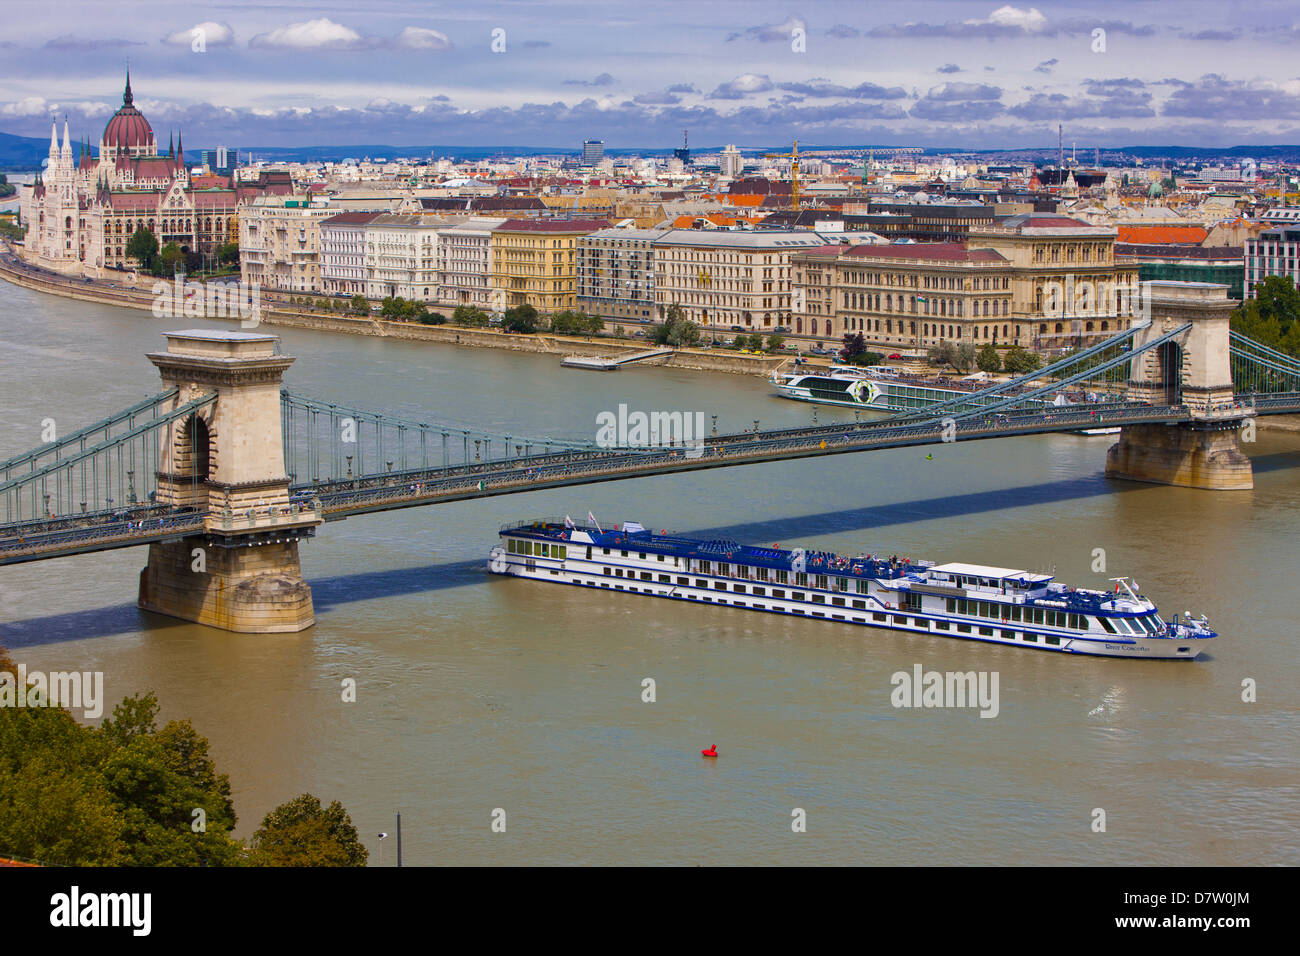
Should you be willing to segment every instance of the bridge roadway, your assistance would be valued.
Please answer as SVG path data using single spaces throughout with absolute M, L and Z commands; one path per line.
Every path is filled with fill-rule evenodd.
M 584 452 L 571 451 L 290 485 L 294 510 L 311 511 L 327 522 L 367 513 L 613 480 L 810 457 L 943 443 L 943 419 L 897 424 L 887 419 L 707 437 L 695 458 L 683 446 Z M 134 508 L 0 526 L 0 566 L 177 539 L 206 532 L 205 513 L 146 504 Z M 1187 422 L 1192 416 L 1186 405 L 1116 405 L 1064 406 L 1020 413 L 955 417 L 952 440 L 967 441 L 1128 425 Z M 1300 413 L 1300 392 L 1251 396 L 1257 414 Z M 1241 405 L 1216 411 L 1208 421 L 1232 422 L 1250 414 L 1253 407 Z

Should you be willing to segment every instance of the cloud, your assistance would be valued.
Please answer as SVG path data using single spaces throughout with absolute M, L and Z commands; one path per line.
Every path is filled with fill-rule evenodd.
M 752 26 L 743 31 L 730 34 L 727 38 L 727 43 L 737 39 L 755 40 L 759 42 L 789 42 L 796 29 L 806 32 L 806 23 L 800 18 L 792 15 L 780 24 Z
M 941 66 L 937 67 L 935 72 L 946 74 L 951 74 L 959 72 L 962 72 L 962 68 L 955 64 L 949 63 Z
M 1047 18 L 1034 7 L 1026 10 L 1009 5 L 1005 5 L 992 11 L 987 17 L 932 24 L 911 22 L 903 24 L 884 24 L 868 30 L 867 35 L 875 37 L 926 37 L 979 38 L 1037 35 L 1044 33 L 1047 28 Z
M 1151 118 L 1156 116 L 1150 92 L 1119 86 L 1109 86 L 1104 83 L 1093 83 L 1085 96 L 1071 96 L 1059 93 L 1034 95 L 1029 100 L 1009 108 L 1008 113 L 1020 119 L 1035 121 L 1089 118 L 1115 119 L 1122 118 Z
M 355 50 L 370 49 L 379 45 L 377 38 L 364 36 L 355 31 L 325 17 L 296 23 L 254 36 L 250 42 L 250 47 L 258 47 L 303 50 L 319 49 L 340 50 Z
M 401 31 L 396 40 L 396 45 L 400 48 L 410 50 L 420 50 L 441 52 L 453 49 L 454 45 L 447 35 L 439 31 L 427 28 L 408 26 Z
M 205 21 L 186 29 L 175 31 L 163 39 L 163 44 L 190 48 L 196 38 L 196 32 L 201 31 L 205 47 L 227 47 L 232 45 L 234 41 L 234 30 L 225 22 Z
M 1033 69 L 1037 72 L 1048 74 L 1052 73 L 1052 68 L 1060 62 L 1057 58 L 1052 58 L 1041 62 Z
M 699 94 L 700 90 L 692 83 L 679 83 L 670 85 L 667 89 L 667 92 L 672 93 L 695 94 Z
M 523 42 L 522 46 L 526 48 L 544 48 L 549 47 L 552 45 L 549 41 L 541 40 L 529 40 Z
M 803 82 L 791 82 L 778 84 L 779 88 L 799 95 L 818 98 L 835 97 L 858 99 L 894 99 L 906 97 L 906 91 L 900 87 L 887 88 L 871 83 L 863 83 L 851 88 L 831 83 L 823 78 L 816 78 Z
M 1194 32 L 1183 32 L 1182 36 L 1187 39 L 1202 41 L 1231 41 L 1240 38 L 1241 30 L 1220 30 L 1206 29 Z
M 861 36 L 861 31 L 854 27 L 843 24 L 835 24 L 826 31 L 827 35 L 835 38 L 844 39 L 855 38 Z
M 569 85 L 591 87 L 599 87 L 613 85 L 614 79 L 610 73 L 602 73 L 590 80 L 568 79 L 563 81 L 565 85 Z
M 1206 74 L 1194 83 L 1182 85 L 1174 91 L 1165 103 L 1162 111 L 1164 115 L 1208 119 L 1247 119 L 1272 120 L 1279 118 L 1300 118 L 1300 96 L 1274 86 L 1229 80 L 1218 74 Z
M 993 85 L 962 82 L 949 82 L 931 90 L 913 105 L 910 111 L 911 117 L 942 122 L 989 119 L 1004 112 L 1004 108 L 1000 100 L 1002 89 Z
M 634 97 L 632 101 L 633 103 L 645 105 L 675 105 L 681 103 L 681 96 L 670 91 L 662 91 L 660 92 L 648 92 L 639 94 Z
M 132 47 L 144 45 L 141 42 L 118 37 L 105 37 L 89 39 L 68 35 L 63 35 L 45 42 L 44 47 L 49 49 L 85 52 L 92 52 L 108 48 Z
M 721 84 L 708 96 L 713 99 L 740 99 L 749 94 L 765 92 L 772 90 L 774 86 L 769 77 L 763 74 L 745 73 L 726 83 Z

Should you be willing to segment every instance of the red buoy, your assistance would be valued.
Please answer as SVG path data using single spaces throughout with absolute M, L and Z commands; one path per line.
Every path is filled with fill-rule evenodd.
M 711 744 L 710 748 L 706 750 L 702 750 L 701 752 L 704 757 L 716 758 L 718 755 L 716 749 L 716 744 Z

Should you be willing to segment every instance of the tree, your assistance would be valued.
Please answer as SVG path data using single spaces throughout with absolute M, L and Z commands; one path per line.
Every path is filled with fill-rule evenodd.
M 766 350 L 770 353 L 778 352 L 783 346 L 785 341 L 784 336 L 778 333 L 771 333 L 767 339 Z
M 551 331 L 557 334 L 570 335 L 583 335 L 590 336 L 603 330 L 604 322 L 598 317 L 588 315 L 582 311 L 564 310 L 551 316 Z
M 928 355 L 931 362 L 936 364 L 948 366 L 959 372 L 967 372 L 973 367 L 975 360 L 975 348 L 973 344 L 945 341 L 928 349 Z
M 157 240 L 153 233 L 143 227 L 139 227 L 131 237 L 126 246 L 126 255 L 135 259 L 142 269 L 150 269 L 159 248 Z
M 1232 314 L 1230 324 L 1232 329 L 1267 346 L 1295 355 L 1300 355 L 1300 294 L 1290 276 L 1268 276 L 1254 286 L 1255 297 L 1244 301 Z
M 1000 372 L 1002 368 L 1002 360 L 996 348 L 991 343 L 983 345 L 979 350 L 976 359 L 977 367 L 982 371 L 992 373 Z
M 460 305 L 453 310 L 452 321 L 457 325 L 465 327 L 486 327 L 489 323 L 489 317 L 487 313 L 475 307 L 466 305 Z
M 153 265 L 152 270 L 155 275 L 166 277 L 172 276 L 178 271 L 178 267 L 183 265 L 185 260 L 185 254 L 176 243 L 170 242 L 164 245 L 153 259 Z
M 365 866 L 368 855 L 348 814 L 337 800 L 323 808 L 319 799 L 307 792 L 269 812 L 252 838 L 255 859 L 262 866 Z
M 350 309 L 354 314 L 363 315 L 367 313 L 369 309 L 369 303 L 365 296 L 359 294 L 355 294 L 350 301 Z
M 531 334 L 536 332 L 538 328 L 539 313 L 535 307 L 530 304 L 526 304 L 505 310 L 502 325 L 503 331 L 525 334 Z
M 421 312 L 414 320 L 429 325 L 439 325 L 443 324 L 447 321 L 445 316 L 441 313 L 426 310 Z
M 880 364 L 883 360 L 883 355 L 879 352 L 868 349 L 862 332 L 844 334 L 842 347 L 839 353 L 840 358 L 847 364 L 868 366 Z
M 1003 357 L 1003 368 L 1009 373 L 1020 375 L 1029 373 L 1041 367 L 1042 363 L 1041 357 L 1036 353 L 1027 350 L 1018 345 L 1009 348 Z
M 237 241 L 230 241 L 220 245 L 217 250 L 217 260 L 219 264 L 226 265 L 238 264 L 239 260 L 239 247 Z

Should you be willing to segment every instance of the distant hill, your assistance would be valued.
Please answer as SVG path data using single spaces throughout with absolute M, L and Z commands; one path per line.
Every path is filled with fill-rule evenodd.
M 21 136 L 0 132 L 0 170 L 25 171 L 39 170 L 43 161 L 48 157 L 49 139 Z

